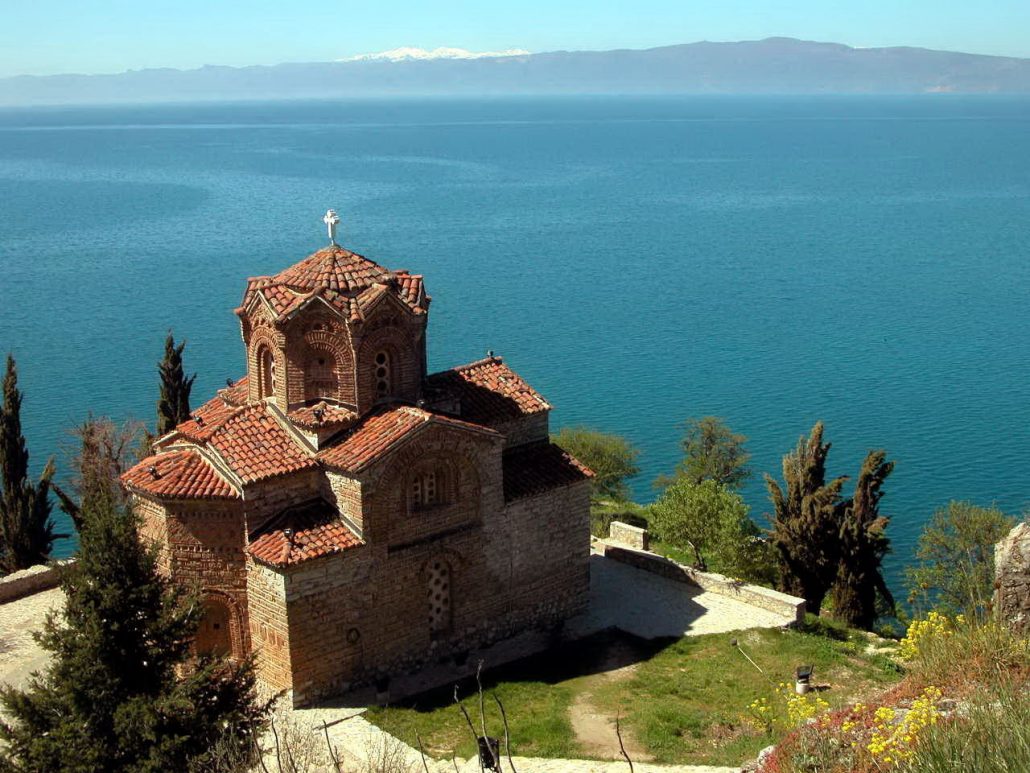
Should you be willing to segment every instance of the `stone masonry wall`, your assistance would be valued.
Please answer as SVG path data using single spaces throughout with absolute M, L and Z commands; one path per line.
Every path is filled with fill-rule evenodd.
M 554 624 L 586 608 L 589 592 L 590 482 L 584 481 L 571 486 L 553 489 L 542 494 L 517 500 L 506 505 L 506 514 L 511 527 L 512 557 L 512 575 L 509 588 L 513 625 Z
M 293 689 L 290 653 L 290 635 L 286 602 L 285 579 L 281 574 L 248 559 L 247 570 L 249 633 L 256 659 L 257 675 L 262 682 L 275 691 Z
M 505 435 L 505 447 L 514 447 L 536 441 L 548 439 L 549 433 L 549 411 L 541 411 L 541 412 L 522 417 L 496 426 L 497 430 Z
M 995 609 L 999 619 L 1003 621 L 1015 631 L 1021 633 L 1030 633 L 1030 522 L 1023 522 L 1012 529 L 1006 537 L 995 546 Z
M 323 479 L 322 492 L 324 498 L 328 501 L 335 504 L 338 510 L 359 532 L 363 537 L 364 525 L 364 504 L 362 498 L 362 486 L 359 480 L 331 470 L 327 470 Z
M 299 704 L 454 658 L 466 658 L 469 652 L 530 628 L 548 629 L 585 606 L 589 587 L 589 482 L 504 505 L 500 438 L 431 426 L 415 441 L 367 471 L 362 480 L 365 497 L 365 545 L 284 571 L 294 703 Z M 407 497 L 407 478 L 425 466 L 446 465 L 450 493 L 443 506 L 413 511 Z M 449 587 L 449 626 L 435 630 L 429 619 L 434 566 L 446 564 Z

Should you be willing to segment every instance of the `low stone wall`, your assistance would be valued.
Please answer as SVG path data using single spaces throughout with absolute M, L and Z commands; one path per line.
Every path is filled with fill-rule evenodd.
M 613 544 L 614 540 L 597 540 L 595 544 L 605 557 L 678 581 L 694 585 L 710 592 L 717 593 L 768 611 L 790 618 L 796 622 L 802 622 L 805 612 L 805 600 L 761 586 L 740 582 L 716 573 L 702 572 L 651 552 L 627 547 L 622 544 Z
M 56 587 L 60 584 L 61 569 L 72 560 L 67 560 L 48 565 L 38 565 L 8 575 L 0 578 L 0 605 L 12 601 L 46 590 Z
M 1012 529 L 1008 535 L 995 546 L 995 609 L 999 619 L 1003 621 L 1013 630 L 1019 633 L 1030 633 L 1030 523 L 1023 522 Z
M 634 526 L 618 521 L 611 521 L 609 528 L 609 539 L 614 542 L 620 543 L 635 549 L 647 551 L 649 548 L 649 538 L 648 531 L 643 528 Z

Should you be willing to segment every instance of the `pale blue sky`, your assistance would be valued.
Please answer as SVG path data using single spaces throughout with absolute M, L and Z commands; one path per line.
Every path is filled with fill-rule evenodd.
M 349 2 L 325 0 L 0 0 L 0 75 L 115 72 L 148 67 L 192 68 L 205 64 L 237 65 L 329 60 L 402 46 L 452 46 L 476 50 L 524 48 L 534 52 L 562 49 L 641 48 L 701 40 L 736 40 L 786 36 L 867 46 L 904 45 L 1030 57 L 1030 0 L 865 0 L 861 2 L 815 0 L 522 0 L 518 2 L 403 0 Z

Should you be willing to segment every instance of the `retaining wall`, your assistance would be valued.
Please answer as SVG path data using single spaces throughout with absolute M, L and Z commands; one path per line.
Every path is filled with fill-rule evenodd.
M 805 600 L 765 587 L 742 582 L 716 573 L 702 572 L 646 550 L 635 549 L 613 539 L 595 541 L 595 548 L 606 557 L 674 580 L 694 585 L 706 591 L 720 594 L 768 611 L 788 617 L 799 623 L 803 620 L 805 612 Z
M 61 569 L 73 561 L 72 560 L 59 561 L 48 565 L 39 565 L 4 576 L 0 580 L 0 604 L 12 601 L 46 590 L 56 587 L 60 584 Z

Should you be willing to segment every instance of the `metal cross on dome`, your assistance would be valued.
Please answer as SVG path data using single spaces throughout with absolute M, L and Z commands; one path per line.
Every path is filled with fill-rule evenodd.
M 340 219 L 334 209 L 328 209 L 322 221 L 326 224 L 331 245 L 336 246 L 336 228 L 340 221 Z

